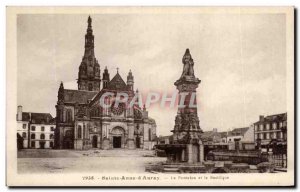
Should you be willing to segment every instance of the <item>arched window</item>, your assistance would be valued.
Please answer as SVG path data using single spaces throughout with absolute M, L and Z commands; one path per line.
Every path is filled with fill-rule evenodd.
M 64 120 L 64 112 L 65 111 L 61 110 L 59 112 L 60 117 L 59 118 L 62 123 Z
M 152 136 L 151 138 L 152 134 L 151 129 L 148 129 L 148 136 L 150 138 L 148 138 L 150 142 L 152 140 Z
M 26 136 L 26 132 L 23 132 L 22 135 L 22 136 L 25 140 Z
M 50 139 L 53 139 L 54 135 L 52 134 L 50 134 Z
M 80 140 L 82 136 L 82 130 L 81 125 L 78 125 L 77 134 L 78 132 L 77 136 Z
M 35 139 L 35 134 L 31 134 L 31 139 Z
M 45 139 L 45 135 L 43 134 L 41 134 L 40 137 L 40 139 Z
M 93 86 L 91 82 L 88 86 L 88 90 L 91 91 L 93 90 Z
M 67 122 L 71 122 L 72 120 L 72 111 L 73 110 L 69 109 L 65 112 L 67 113 L 66 116 L 67 117 L 66 120 Z

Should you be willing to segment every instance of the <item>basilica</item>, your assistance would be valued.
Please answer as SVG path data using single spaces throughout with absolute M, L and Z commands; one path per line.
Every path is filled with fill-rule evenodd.
M 92 26 L 92 19 L 88 16 L 88 25 L 85 37 L 85 49 L 83 58 L 79 67 L 78 80 L 78 90 L 65 89 L 62 81 L 58 90 L 58 97 L 56 109 L 55 148 L 60 149 L 78 149 L 78 150 L 95 148 L 104 149 L 122 148 L 133 149 L 141 148 L 146 149 L 152 149 L 155 143 L 156 135 L 156 125 L 155 120 L 149 117 L 147 109 L 136 104 L 132 106 L 127 103 L 121 103 L 117 105 L 112 105 L 109 108 L 101 106 L 99 101 L 102 95 L 109 92 L 114 94 L 104 101 L 111 104 L 115 102 L 116 95 L 121 92 L 126 94 L 133 98 L 138 92 L 134 90 L 134 77 L 131 71 L 129 71 L 126 83 L 118 72 L 110 80 L 110 74 L 107 68 L 105 68 L 101 79 L 100 70 L 100 66 L 94 52 L 94 38 Z

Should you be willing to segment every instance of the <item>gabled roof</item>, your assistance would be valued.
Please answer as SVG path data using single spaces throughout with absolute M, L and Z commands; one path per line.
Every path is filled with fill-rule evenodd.
M 87 104 L 88 102 L 88 100 L 92 100 L 92 98 L 99 92 L 93 91 L 75 90 L 64 89 L 64 102 L 69 103 Z
M 217 137 L 222 138 L 221 132 L 210 131 L 206 131 L 202 133 L 201 136 L 202 141 L 213 141 L 215 137 L 216 138 Z
M 241 135 L 242 136 L 248 131 L 249 127 L 245 127 L 241 128 L 236 128 L 229 132 L 228 135 L 229 136 L 234 136 Z
M 279 120 L 287 120 L 287 113 L 281 113 L 283 114 L 278 114 L 266 116 L 265 119 L 266 120 L 270 121 Z
M 215 132 L 211 131 L 206 131 L 202 133 L 201 136 L 202 141 L 212 141 L 213 139 L 214 134 L 215 136 Z
M 266 122 L 281 121 L 286 121 L 287 119 L 287 113 L 283 113 L 279 114 L 269 115 L 263 118 L 263 121 L 260 120 L 254 123 Z
M 114 90 L 127 90 L 127 86 L 123 79 L 122 78 L 119 74 L 118 72 L 108 84 L 107 89 Z
M 29 121 L 30 119 L 30 117 L 29 112 L 22 112 L 22 121 Z
M 30 116 L 31 118 L 31 122 L 35 124 L 50 124 L 55 123 L 55 120 L 50 113 L 34 113 L 26 112 L 22 112 L 22 121 L 30 121 Z
M 227 137 L 228 133 L 229 132 L 219 132 L 222 138 Z

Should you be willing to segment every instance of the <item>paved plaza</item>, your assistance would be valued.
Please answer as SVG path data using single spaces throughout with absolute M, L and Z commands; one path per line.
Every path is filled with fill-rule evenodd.
M 66 150 L 53 150 L 32 149 L 22 150 L 18 152 L 18 173 L 82 173 L 86 172 L 91 173 L 123 173 L 127 172 L 132 173 L 145 173 L 145 167 L 148 163 L 165 162 L 167 158 L 157 157 L 154 155 L 154 151 L 138 150 L 90 150 L 86 151 Z

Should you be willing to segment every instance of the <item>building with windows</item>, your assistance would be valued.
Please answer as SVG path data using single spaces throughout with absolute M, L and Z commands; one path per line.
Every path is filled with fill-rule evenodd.
M 100 76 L 100 66 L 94 52 L 94 38 L 92 26 L 92 20 L 89 16 L 87 31 L 85 37 L 85 52 L 79 67 L 78 78 L 78 90 L 65 89 L 63 83 L 61 83 L 58 92 L 58 99 L 56 107 L 57 127 L 55 134 L 55 148 L 62 149 L 83 149 L 98 148 L 102 149 L 123 148 L 134 149 L 139 148 L 148 149 L 152 149 L 155 144 L 156 134 L 156 125 L 155 120 L 149 117 L 146 108 L 138 105 L 129 106 L 129 102 L 138 94 L 138 91 L 134 91 L 134 76 L 130 70 L 128 74 L 126 83 L 118 72 L 110 80 L 110 75 L 107 68 L 105 68 L 101 81 Z M 120 103 L 116 106 L 114 105 L 117 93 L 126 93 L 129 97 L 127 103 Z M 105 98 L 105 104 L 112 107 L 106 108 L 100 105 L 100 100 L 101 96 L 109 92 L 114 94 Z
M 239 149 L 246 150 L 251 150 L 255 148 L 254 134 L 254 130 L 253 126 L 248 126 L 250 127 L 235 128 L 231 131 L 229 131 L 226 138 L 226 142 L 228 143 L 228 149 L 230 150 L 234 150 L 238 147 Z M 235 146 L 238 145 L 240 146 Z
M 274 141 L 276 141 L 278 145 L 279 144 L 286 146 L 287 138 L 287 113 L 281 113 L 283 114 L 278 114 L 266 116 L 260 115 L 259 117 L 259 121 L 258 121 L 254 123 L 254 128 L 255 132 L 254 133 L 256 143 L 258 140 L 262 148 L 268 148 L 269 145 Z
M 241 141 L 245 141 L 254 142 L 254 132 L 253 127 L 244 127 L 242 128 L 234 128 L 233 130 L 228 132 L 226 142 L 234 142 L 235 139 L 239 139 Z
M 18 106 L 17 119 L 17 130 L 18 148 L 33 148 L 40 149 L 53 148 L 54 146 L 54 136 L 55 126 L 56 128 L 55 120 L 51 115 L 50 113 L 43 113 L 23 112 L 22 110 L 22 106 Z

